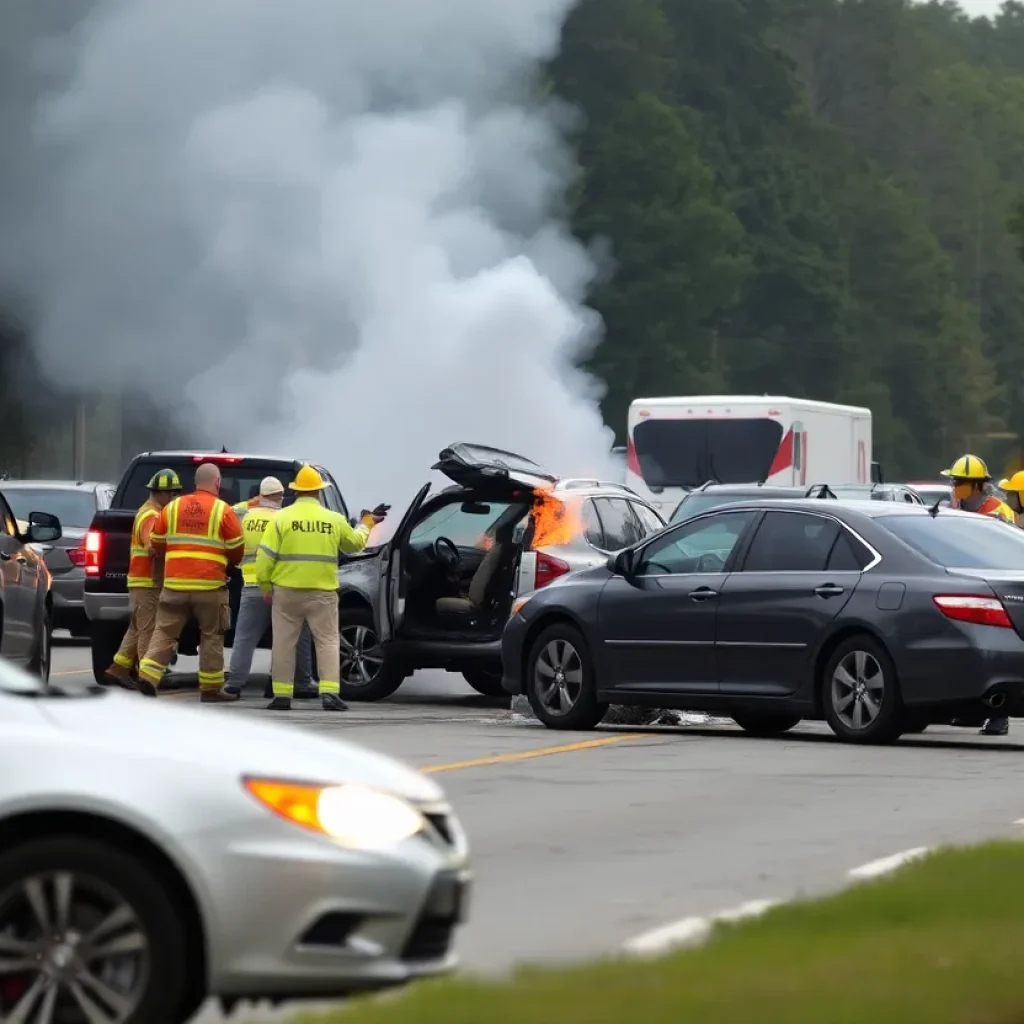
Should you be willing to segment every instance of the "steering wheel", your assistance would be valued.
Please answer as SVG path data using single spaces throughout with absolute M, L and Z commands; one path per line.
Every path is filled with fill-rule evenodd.
M 696 570 L 699 573 L 705 573 L 720 572 L 724 570 L 725 564 L 725 560 L 719 555 L 715 553 L 706 553 L 698 558 Z
M 457 576 L 461 561 L 461 555 L 455 544 L 446 537 L 440 536 L 434 541 L 434 555 L 450 577 Z

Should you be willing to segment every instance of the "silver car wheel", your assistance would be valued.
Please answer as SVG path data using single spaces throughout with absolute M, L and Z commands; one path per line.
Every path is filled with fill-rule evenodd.
M 565 715 L 574 707 L 582 691 L 583 683 L 583 667 L 580 655 L 569 641 L 562 639 L 553 639 L 540 650 L 534 668 L 535 693 L 542 706 L 553 716 Z
M 369 626 L 353 625 L 340 628 L 340 670 L 341 680 L 349 686 L 358 687 L 370 684 L 379 673 L 383 665 L 384 655 L 376 633 Z
M 149 981 L 151 967 L 148 940 L 134 911 L 113 889 L 96 879 L 66 870 L 24 878 L 0 895 L 0 1012 L 3 1024 L 122 1024 L 137 1010 Z
M 885 679 L 883 670 L 878 660 L 868 652 L 856 650 L 848 653 L 838 663 L 832 677 L 831 694 L 832 704 L 836 714 L 844 725 L 854 731 L 861 731 L 869 727 L 877 718 L 880 713 L 885 693 Z

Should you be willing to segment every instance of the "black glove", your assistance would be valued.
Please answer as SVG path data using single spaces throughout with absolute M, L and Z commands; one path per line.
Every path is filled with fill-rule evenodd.
M 391 506 L 387 504 L 381 503 L 371 510 L 362 510 L 360 519 L 365 521 L 368 518 L 372 520 L 374 524 L 378 524 L 386 518 Z

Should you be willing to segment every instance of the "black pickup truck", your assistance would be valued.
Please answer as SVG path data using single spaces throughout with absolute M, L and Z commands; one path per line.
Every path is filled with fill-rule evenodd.
M 96 513 L 85 539 L 85 609 L 89 622 L 94 677 L 101 683 L 127 629 L 130 616 L 127 577 L 131 533 L 136 512 L 148 496 L 147 483 L 158 470 L 168 467 L 177 473 L 186 492 L 193 488 L 195 469 L 203 462 L 217 463 L 222 475 L 221 497 L 232 506 L 256 496 L 261 480 L 268 475 L 278 477 L 286 487 L 304 462 L 267 456 L 186 451 L 159 451 L 140 454 L 131 461 L 118 485 L 109 508 Z M 326 506 L 348 517 L 349 512 L 338 486 L 326 469 L 315 466 L 327 484 L 321 496 Z M 184 630 L 178 646 L 179 653 L 187 656 L 197 654 L 198 636 L 197 626 L 193 621 Z M 234 568 L 230 573 L 229 590 L 233 623 L 237 612 L 242 584 L 240 571 Z M 264 648 L 270 648 L 269 630 L 259 645 Z M 286 490 L 285 505 L 294 500 L 295 494 Z M 234 630 L 226 636 L 226 645 L 230 646 Z

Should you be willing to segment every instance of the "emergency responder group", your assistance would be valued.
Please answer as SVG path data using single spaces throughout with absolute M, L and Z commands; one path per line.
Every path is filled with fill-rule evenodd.
M 106 674 L 112 682 L 155 698 L 185 625 L 194 617 L 200 630 L 198 681 L 200 702 L 237 701 L 249 675 L 253 653 L 270 620 L 272 635 L 272 710 L 290 710 L 297 670 L 303 682 L 311 678 L 311 643 L 315 643 L 319 670 L 318 692 L 324 711 L 346 711 L 340 696 L 340 670 L 337 569 L 340 553 L 356 553 L 364 548 L 374 525 L 386 518 L 386 504 L 364 513 L 356 527 L 319 500 L 325 482 L 314 468 L 304 464 L 288 487 L 298 495 L 291 507 L 283 508 L 284 487 L 275 477 L 264 478 L 254 499 L 232 507 L 220 498 L 221 472 L 214 463 L 204 463 L 195 470 L 194 492 L 185 495 L 178 475 L 168 468 L 153 475 L 148 485 L 150 496 L 138 511 L 132 529 L 128 581 L 131 615 L 129 629 Z M 241 566 L 244 581 L 229 677 L 224 676 L 224 638 L 231 620 L 227 586 L 230 566 Z
M 1011 478 L 1000 480 L 999 487 L 1007 494 L 1007 502 L 1003 501 L 991 491 L 992 478 L 985 462 L 974 454 L 964 454 L 954 462 L 948 470 L 942 471 L 942 475 L 950 480 L 952 485 L 951 507 L 992 517 L 1019 527 L 1024 526 L 1022 515 L 1021 494 L 1024 489 L 1024 472 L 1017 472 Z M 989 718 L 982 727 L 983 735 L 1007 736 L 1009 729 L 1008 716 Z M 978 725 L 964 719 L 956 719 L 954 725 Z

